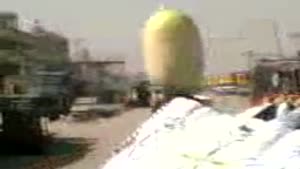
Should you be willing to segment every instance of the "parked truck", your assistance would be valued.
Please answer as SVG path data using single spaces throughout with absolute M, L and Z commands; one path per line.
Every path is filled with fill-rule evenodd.
M 38 32 L 32 33 L 23 32 L 14 27 L 7 26 L 0 29 L 0 49 L 1 53 L 0 58 L 0 110 L 2 117 L 2 131 L 0 134 L 0 142 L 8 144 L 2 144 L 1 151 L 7 148 L 11 153 L 14 150 L 19 151 L 26 147 L 29 151 L 37 150 L 41 150 L 42 143 L 45 139 L 41 122 L 41 117 L 48 117 L 55 120 L 59 115 L 68 113 L 69 108 L 73 98 L 72 94 L 71 69 L 69 59 L 68 40 L 60 35 L 42 30 Z M 0 17 L 7 25 L 13 20 L 17 20 L 17 16 L 13 14 L 5 14 L 3 18 Z

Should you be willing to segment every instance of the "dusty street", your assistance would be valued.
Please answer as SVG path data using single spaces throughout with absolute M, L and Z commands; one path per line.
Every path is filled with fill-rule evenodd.
M 100 119 L 86 123 L 74 123 L 58 122 L 52 126 L 52 130 L 57 132 L 63 137 L 67 136 L 72 137 L 77 137 L 89 139 L 94 139 L 95 143 L 92 147 L 92 151 L 87 154 L 84 158 L 64 167 L 60 167 L 59 169 L 97 169 L 100 163 L 103 163 L 106 159 L 110 157 L 113 148 L 122 141 L 132 132 L 136 129 L 138 125 L 148 118 L 150 115 L 150 110 L 141 108 L 128 111 L 119 116 L 114 117 L 110 119 Z

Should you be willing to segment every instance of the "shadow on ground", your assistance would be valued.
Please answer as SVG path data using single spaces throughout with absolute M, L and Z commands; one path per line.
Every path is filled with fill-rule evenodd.
M 89 140 L 81 138 L 56 138 L 51 140 L 48 145 L 43 148 L 43 153 L 37 155 L 33 155 L 29 152 L 28 155 L 21 154 L 23 155 L 12 155 L 14 154 L 6 155 L 1 154 L 0 159 L 0 168 L 3 169 L 55 169 L 63 166 L 77 161 L 85 156 L 91 149 L 91 145 L 93 144 L 94 140 Z

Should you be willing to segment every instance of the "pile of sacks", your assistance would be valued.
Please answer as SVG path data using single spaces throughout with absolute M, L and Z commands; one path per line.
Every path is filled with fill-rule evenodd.
M 244 169 L 248 168 L 271 169 L 298 169 L 300 165 L 300 131 L 296 129 L 300 128 L 300 109 L 289 110 L 286 103 L 282 103 L 277 110 L 275 118 L 267 122 L 260 119 L 240 115 L 236 116 L 227 115 L 217 111 L 196 101 L 184 98 L 176 98 L 164 106 L 155 114 L 136 130 L 126 141 L 119 153 L 115 154 L 104 166 L 100 166 L 99 169 L 121 169 L 125 168 L 136 169 L 217 169 Z M 257 114 L 271 105 L 263 105 L 263 106 L 248 110 L 245 114 Z

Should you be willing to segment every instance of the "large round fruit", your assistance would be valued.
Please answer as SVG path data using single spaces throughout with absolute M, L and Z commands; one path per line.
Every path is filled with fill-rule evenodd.
M 192 19 L 181 11 L 172 9 L 161 9 L 148 19 L 143 30 L 143 43 L 145 67 L 150 79 L 151 83 L 178 88 L 194 88 L 199 86 L 199 79 L 202 75 L 203 64 L 202 63 L 202 49 L 197 26 L 194 23 Z

